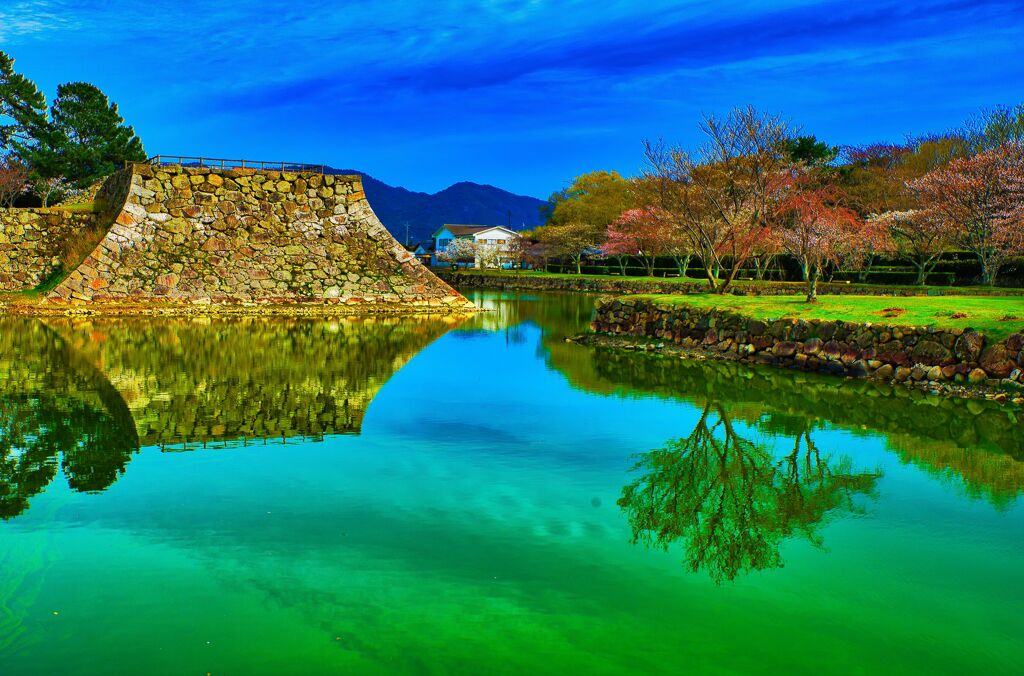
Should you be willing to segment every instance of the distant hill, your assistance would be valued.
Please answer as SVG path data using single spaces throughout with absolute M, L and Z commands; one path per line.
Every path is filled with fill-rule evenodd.
M 371 207 L 388 230 L 401 242 L 406 242 L 406 223 L 409 227 L 409 242 L 414 243 L 427 240 L 434 231 L 445 223 L 493 225 L 506 225 L 510 222 L 514 230 L 528 229 L 541 224 L 540 209 L 546 202 L 532 197 L 517 195 L 493 186 L 467 182 L 459 182 L 433 194 L 411 191 L 404 188 L 391 186 L 360 171 L 327 167 L 326 172 L 337 174 L 358 174 L 362 176 L 364 188 Z

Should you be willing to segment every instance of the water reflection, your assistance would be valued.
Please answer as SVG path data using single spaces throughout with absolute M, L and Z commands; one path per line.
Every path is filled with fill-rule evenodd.
M 627 516 L 635 541 L 666 548 L 679 541 L 684 548 L 687 565 L 694 571 L 703 571 L 716 581 L 731 580 L 746 572 L 781 567 L 780 544 L 786 538 L 798 536 L 820 547 L 823 543 L 819 531 L 829 516 L 857 510 L 854 497 L 872 493 L 881 474 L 877 471 L 855 471 L 850 460 L 823 455 L 812 439 L 808 424 L 794 433 L 792 450 L 779 456 L 769 444 L 755 442 L 741 435 L 724 406 L 708 402 L 704 405 L 697 423 L 690 435 L 667 442 L 664 447 L 642 454 L 632 471 L 639 475 L 624 487 L 618 503 Z
M 881 434 L 889 448 L 905 461 L 919 467 L 940 481 L 956 485 L 967 494 L 984 500 L 1003 510 L 1024 494 L 1024 436 L 1021 432 L 1021 412 L 1014 407 L 991 402 L 946 398 L 866 380 L 845 380 L 813 374 L 726 362 L 694 361 L 652 354 L 639 354 L 599 348 L 565 349 L 574 345 L 554 344 L 549 354 L 551 366 L 564 374 L 574 386 L 587 391 L 624 396 L 654 395 L 687 400 L 701 407 L 708 402 L 727 402 L 733 416 L 762 429 L 773 419 L 814 420 L 858 434 Z
M 0 319 L 0 518 L 8 519 L 26 511 L 30 498 L 45 489 L 62 470 L 72 490 L 102 491 L 116 481 L 140 446 L 159 446 L 164 450 L 182 450 L 302 437 L 317 439 L 329 434 L 358 433 L 367 408 L 382 385 L 419 351 L 463 319 L 431 316 L 411 318 L 347 318 L 328 321 L 239 319 L 58 319 L 52 320 Z

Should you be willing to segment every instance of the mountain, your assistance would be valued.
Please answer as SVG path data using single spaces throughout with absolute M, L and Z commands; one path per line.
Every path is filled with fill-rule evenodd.
M 515 231 L 534 227 L 542 223 L 540 208 L 547 203 L 534 197 L 517 195 L 493 186 L 467 182 L 459 182 L 433 194 L 411 191 L 404 188 L 391 186 L 361 171 L 327 167 L 326 172 L 334 174 L 360 174 L 363 178 L 363 184 L 369 203 L 380 220 L 400 242 L 406 242 L 406 225 L 408 225 L 408 242 L 413 243 L 428 240 L 433 232 L 444 223 L 492 225 L 511 225 Z

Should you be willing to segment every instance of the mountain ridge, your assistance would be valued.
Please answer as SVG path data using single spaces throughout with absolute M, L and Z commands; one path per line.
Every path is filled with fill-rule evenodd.
M 357 170 L 326 167 L 325 172 L 333 174 L 357 174 L 363 178 L 363 186 L 370 204 L 377 216 L 393 236 L 401 242 L 411 244 L 426 241 L 441 225 L 448 223 L 512 226 L 514 230 L 530 229 L 544 222 L 539 211 L 547 202 L 530 196 L 518 195 L 489 184 L 481 184 L 470 181 L 460 181 L 434 193 L 413 191 L 403 187 L 390 185 L 364 172 Z

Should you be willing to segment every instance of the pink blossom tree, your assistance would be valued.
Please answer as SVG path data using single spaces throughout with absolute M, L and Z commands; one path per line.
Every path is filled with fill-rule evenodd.
M 983 284 L 994 285 L 1000 269 L 1009 257 L 1024 254 L 1024 146 L 1017 142 L 1010 142 L 971 157 L 954 160 L 907 184 L 918 200 L 944 227 L 949 229 L 956 243 L 977 256 L 981 268 Z
M 648 276 L 653 276 L 655 263 L 658 256 L 668 255 L 679 239 L 667 214 L 655 207 L 628 209 L 608 227 L 607 235 L 603 250 L 606 254 L 618 256 L 635 256 L 645 268 Z
M 866 250 L 862 221 L 853 209 L 843 206 L 844 193 L 820 174 L 790 172 L 779 180 L 772 227 L 761 236 L 772 238 L 782 250 L 794 257 L 800 263 L 806 283 L 807 302 L 817 302 L 817 284 L 823 270 L 830 265 L 855 264 L 858 256 Z

